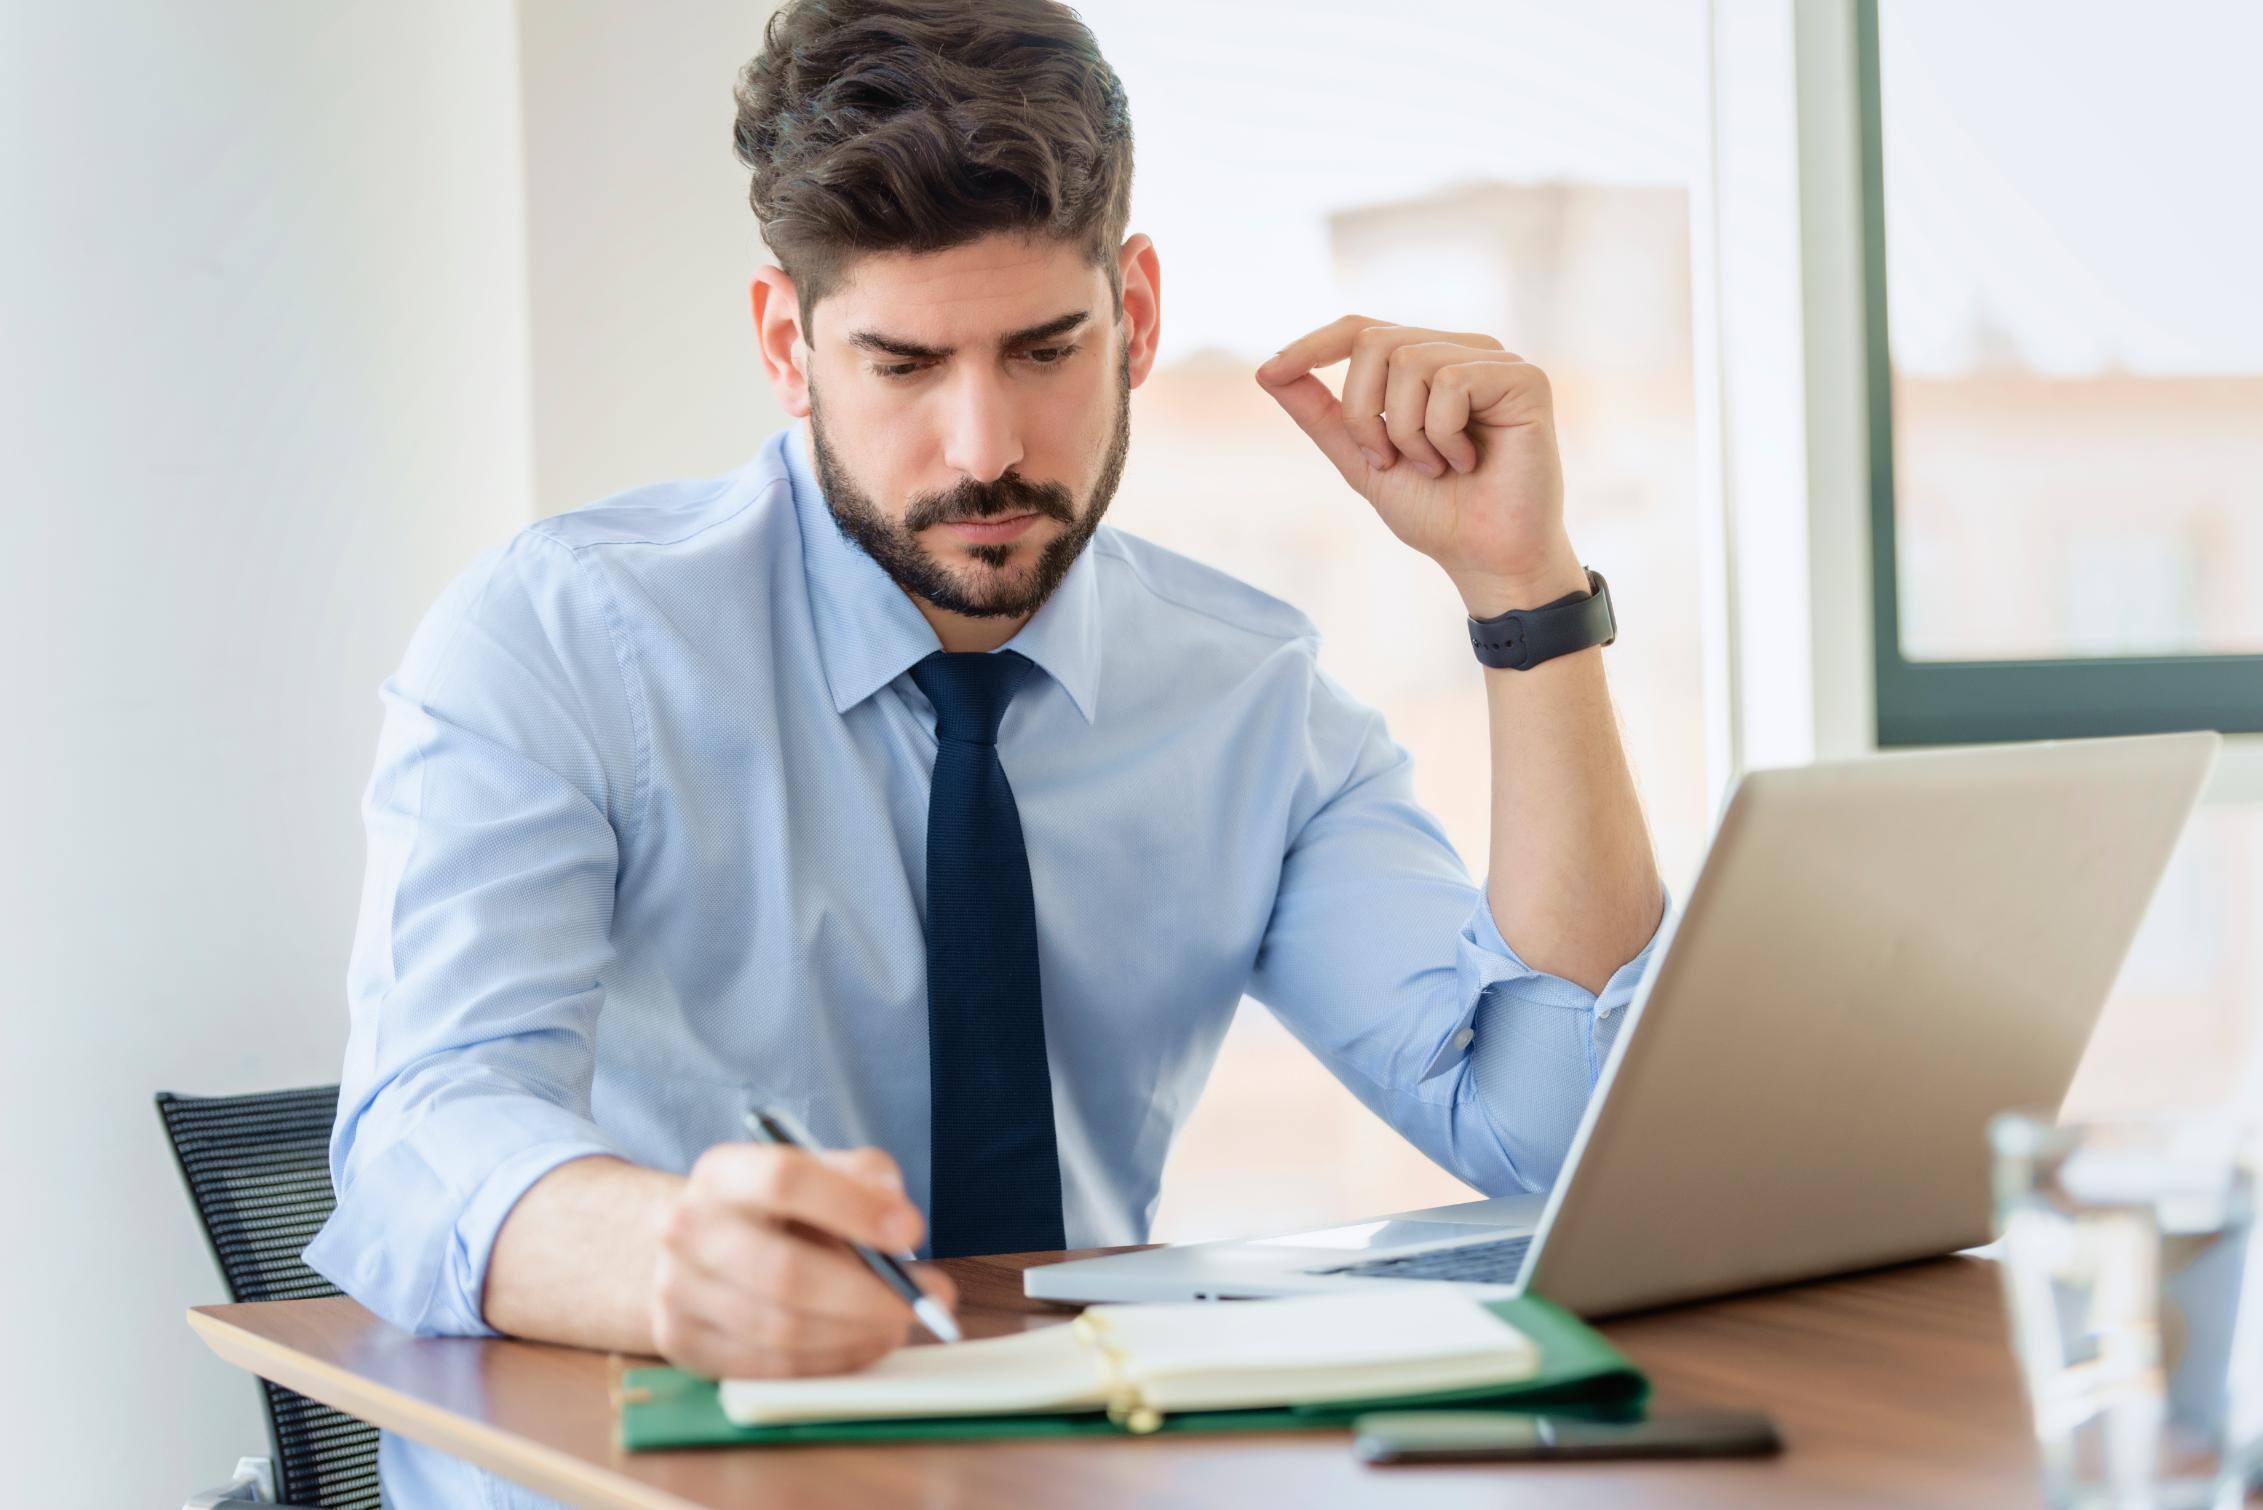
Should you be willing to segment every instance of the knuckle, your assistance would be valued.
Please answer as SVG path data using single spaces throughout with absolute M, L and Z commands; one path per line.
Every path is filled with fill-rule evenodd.
M 693 1182 L 709 1185 L 726 1178 L 750 1156 L 761 1153 L 760 1148 L 743 1143 L 721 1142 L 710 1146 L 695 1159 L 690 1172 Z
M 695 1202 L 679 1199 L 668 1208 L 662 1220 L 660 1235 L 664 1249 L 680 1251 L 690 1244 L 700 1225 L 700 1207 Z
M 750 1174 L 750 1188 L 756 1200 L 767 1206 L 778 1205 L 790 1199 L 795 1190 L 797 1161 L 788 1149 L 764 1148 Z

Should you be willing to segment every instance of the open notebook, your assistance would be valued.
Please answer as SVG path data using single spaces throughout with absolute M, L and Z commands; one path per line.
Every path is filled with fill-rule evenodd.
M 1539 1372 L 1540 1352 L 1525 1334 L 1484 1303 L 1451 1287 L 1411 1287 L 1369 1293 L 1241 1302 L 1094 1306 L 1071 1323 L 975 1342 L 901 1349 L 863 1371 L 841 1376 L 722 1382 L 721 1411 L 739 1427 L 1102 1409 L 1132 1431 L 1153 1430 L 1167 1412 L 1229 1410 L 1425 1394 L 1517 1383 Z

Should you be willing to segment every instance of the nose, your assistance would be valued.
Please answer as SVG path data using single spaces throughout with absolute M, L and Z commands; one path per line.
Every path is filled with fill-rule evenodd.
M 1012 403 L 995 374 L 971 373 L 962 378 L 950 400 L 943 457 L 947 465 L 981 483 L 990 483 L 1024 458 Z

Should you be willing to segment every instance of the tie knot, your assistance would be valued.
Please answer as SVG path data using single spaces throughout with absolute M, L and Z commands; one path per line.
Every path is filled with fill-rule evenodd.
M 1004 713 L 1033 663 L 1017 652 L 959 653 L 935 651 L 911 668 L 911 676 L 936 709 L 938 738 L 994 746 Z

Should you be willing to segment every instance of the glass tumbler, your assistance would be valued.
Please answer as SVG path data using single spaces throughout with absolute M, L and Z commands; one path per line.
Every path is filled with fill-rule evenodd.
M 1996 1219 L 2012 1339 L 2033 1411 L 2048 1504 L 2061 1510 L 2181 1510 L 2185 1506 L 2225 1510 L 2241 1504 L 2263 1431 L 2263 1260 L 2253 1239 L 2258 1193 L 2258 1140 L 2254 1125 L 2226 1115 L 2060 1124 L 2035 1114 L 2010 1111 L 1992 1121 Z

